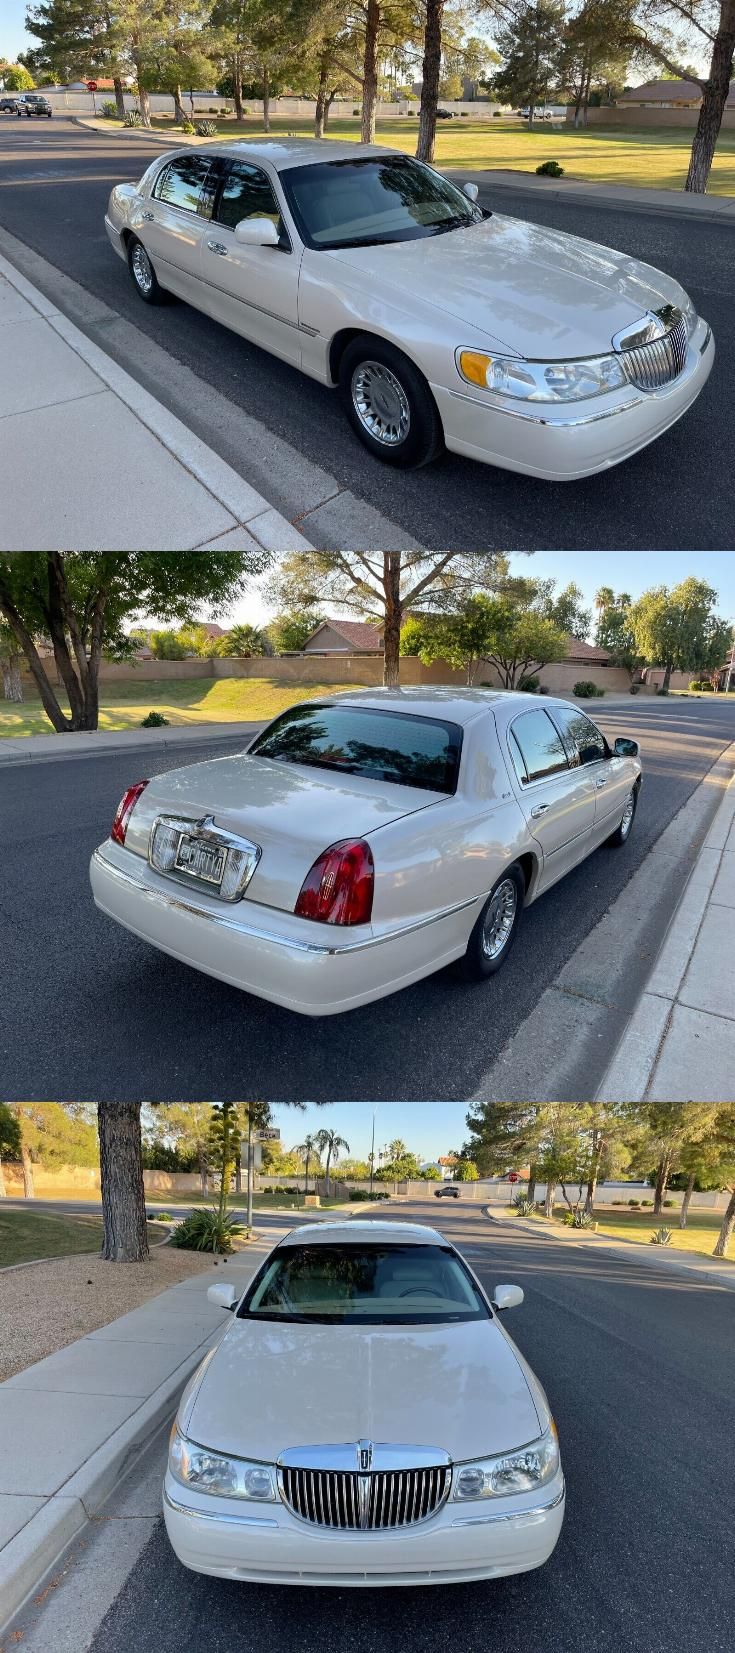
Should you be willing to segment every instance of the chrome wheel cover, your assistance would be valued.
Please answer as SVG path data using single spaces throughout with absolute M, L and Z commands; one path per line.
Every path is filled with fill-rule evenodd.
M 410 409 L 408 399 L 401 383 L 388 367 L 375 361 L 363 361 L 354 371 L 351 384 L 352 403 L 361 425 L 375 441 L 385 446 L 396 447 L 406 440 L 410 427 Z
M 635 801 L 634 794 L 632 791 L 628 797 L 622 817 L 620 825 L 620 832 L 623 839 L 627 838 L 631 827 L 635 809 Z
M 481 942 L 483 955 L 488 959 L 493 960 L 499 956 L 507 942 L 515 920 L 518 901 L 518 894 L 516 886 L 512 879 L 505 878 L 499 885 L 488 906 L 484 919 Z
M 147 254 L 142 244 L 137 243 L 133 250 L 131 261 L 131 266 L 134 279 L 140 291 L 145 294 L 149 293 L 153 286 L 153 271 Z

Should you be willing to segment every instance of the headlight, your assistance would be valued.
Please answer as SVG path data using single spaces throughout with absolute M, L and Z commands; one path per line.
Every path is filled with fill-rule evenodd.
M 452 1497 L 456 1500 L 470 1500 L 532 1491 L 551 1480 L 559 1468 L 560 1460 L 557 1434 L 553 1421 L 550 1428 L 540 1439 L 517 1451 L 457 1467 Z
M 684 308 L 683 314 L 687 330 L 687 338 L 691 338 L 696 328 L 699 318 L 694 304 L 691 298 L 687 297 L 686 304 Z
M 536 362 L 460 350 L 455 354 L 459 372 L 466 381 L 499 395 L 527 401 L 554 403 L 583 400 L 626 386 L 628 382 L 619 355 L 614 354 L 569 362 L 543 361 Z
M 208 1494 L 261 1501 L 274 1501 L 276 1497 L 274 1474 L 272 1467 L 266 1464 L 248 1461 L 207 1450 L 182 1436 L 174 1424 L 169 1443 L 169 1468 L 174 1478 L 182 1484 Z

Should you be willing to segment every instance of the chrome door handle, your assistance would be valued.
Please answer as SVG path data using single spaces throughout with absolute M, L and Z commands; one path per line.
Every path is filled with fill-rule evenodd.
M 220 242 L 211 240 L 207 240 L 206 244 L 209 250 L 220 256 L 227 256 L 228 251 L 227 246 Z
M 550 807 L 548 803 L 541 803 L 531 809 L 530 813 L 532 818 L 537 818 L 544 814 Z
M 147 221 L 154 222 L 155 220 L 153 212 L 149 211 L 142 211 L 141 216 L 142 220 Z
M 603 788 L 607 783 L 607 777 L 598 777 L 596 781 L 596 785 L 597 789 Z

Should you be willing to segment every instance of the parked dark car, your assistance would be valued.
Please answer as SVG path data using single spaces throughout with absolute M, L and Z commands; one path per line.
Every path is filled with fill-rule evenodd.
M 455 1198 L 460 1198 L 460 1190 L 458 1186 L 451 1182 L 446 1182 L 434 1189 L 434 1193 L 435 1197 L 443 1197 L 447 1196 Z
M 34 93 L 26 93 L 15 102 L 16 113 L 19 119 L 24 113 L 28 119 L 33 115 L 41 117 L 51 118 L 53 113 L 51 105 L 44 96 Z
M 17 96 L 8 94 L 0 98 L 0 112 L 15 112 L 17 105 Z

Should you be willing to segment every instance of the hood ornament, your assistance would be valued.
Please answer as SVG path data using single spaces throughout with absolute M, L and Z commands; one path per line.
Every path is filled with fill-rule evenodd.
M 373 1452 L 373 1443 L 369 1440 L 360 1440 L 357 1444 L 357 1464 L 358 1470 L 362 1473 L 366 1473 L 370 1472 L 372 1466 Z

